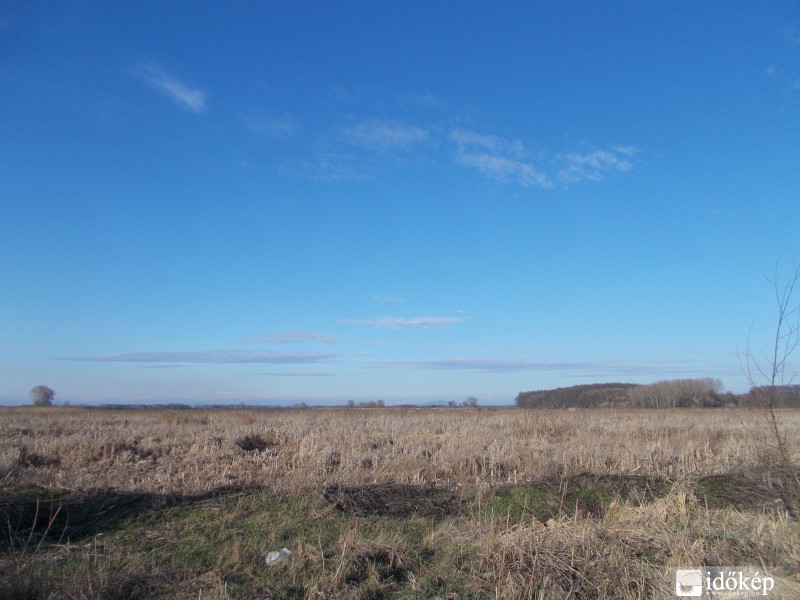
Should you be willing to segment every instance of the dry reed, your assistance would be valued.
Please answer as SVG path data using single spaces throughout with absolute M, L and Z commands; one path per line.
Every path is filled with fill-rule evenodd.
M 221 488 L 260 488 L 292 490 L 336 484 L 357 485 L 391 482 L 451 486 L 479 486 L 521 483 L 585 473 L 600 475 L 636 475 L 676 480 L 707 475 L 764 470 L 775 458 L 762 417 L 756 410 L 600 410 L 566 411 L 431 409 L 200 410 L 182 411 L 148 410 L 113 411 L 72 408 L 19 408 L 0 411 L 0 477 L 5 483 L 75 490 L 109 488 L 121 491 L 167 494 L 198 494 Z M 800 413 L 786 410 L 781 417 L 792 447 L 798 448 Z
M 180 530 L 180 520 L 152 530 L 144 520 L 128 547 L 124 531 L 111 549 L 86 541 L 77 558 L 82 570 L 54 571 L 76 549 L 41 534 L 32 554 L 13 541 L 0 566 L 12 575 L 0 595 L 77 594 L 87 598 L 251 598 L 255 587 L 298 598 L 424 597 L 537 598 L 671 598 L 670 569 L 699 565 L 792 566 L 780 582 L 785 598 L 800 598 L 800 531 L 796 511 L 798 489 L 785 489 L 779 454 L 769 438 L 769 424 L 760 411 L 727 409 L 533 411 L 517 409 L 107 410 L 26 407 L 0 410 L 0 488 L 67 494 L 63 507 L 73 516 L 86 517 L 85 529 L 104 525 L 92 516 L 129 503 L 132 511 L 151 498 L 195 496 L 191 506 L 207 512 L 209 547 L 202 551 L 219 557 L 178 564 L 152 558 L 161 547 L 184 548 L 183 535 L 198 535 L 192 525 Z M 289 543 L 293 556 L 282 572 L 263 571 L 263 551 Z M 800 446 L 800 411 L 778 413 L 789 448 Z M 294 519 L 307 524 L 279 523 L 281 513 L 304 499 Z M 283 509 L 264 505 L 265 498 L 289 498 Z M 264 490 L 256 494 L 207 494 L 221 490 Z M 13 507 L 0 504 L 10 532 Z M 520 507 L 513 494 L 520 489 L 525 499 Z M 395 493 L 402 495 L 393 506 L 385 506 Z M 536 510 L 527 510 L 527 500 L 539 502 Z M 265 516 L 251 523 L 253 513 Z

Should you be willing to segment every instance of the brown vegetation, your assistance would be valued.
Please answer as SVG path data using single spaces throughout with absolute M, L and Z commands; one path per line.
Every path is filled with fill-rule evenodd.
M 648 598 L 671 589 L 664 570 L 695 565 L 751 564 L 772 567 L 800 564 L 796 484 L 784 473 L 762 412 L 737 409 L 532 411 L 463 409 L 163 410 L 117 411 L 30 407 L 3 410 L 0 416 L 0 517 L 7 532 L 0 568 L 8 583 L 0 591 L 2 597 L 166 598 L 471 597 Z M 798 448 L 800 412 L 781 411 L 788 447 Z M 287 565 L 266 571 L 262 553 L 285 546 L 293 551 Z M 786 590 L 800 591 L 797 567 L 782 580 Z M 98 592 L 78 594 L 87 584 Z
M 457 486 L 518 484 L 548 478 L 590 473 L 598 475 L 635 475 L 674 480 L 737 471 L 762 472 L 772 459 L 772 449 L 764 443 L 763 419 L 757 411 L 722 410 L 606 411 L 554 411 L 413 409 L 355 410 L 330 409 L 290 410 L 165 411 L 161 410 L 111 411 L 70 408 L 51 409 L 21 408 L 4 410 L 0 422 L 0 477 L 8 484 L 86 491 L 98 488 L 132 492 L 164 494 L 199 494 L 220 489 L 268 488 L 274 490 L 321 488 L 332 484 L 359 485 L 389 482 Z M 799 414 L 789 411 L 782 417 L 797 447 Z

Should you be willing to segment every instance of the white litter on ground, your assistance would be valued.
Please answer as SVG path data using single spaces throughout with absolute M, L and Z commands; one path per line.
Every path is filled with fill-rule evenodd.
M 286 559 L 291 553 L 291 551 L 284 547 L 279 551 L 271 551 L 266 554 L 265 560 L 266 564 L 270 565 L 279 563 Z

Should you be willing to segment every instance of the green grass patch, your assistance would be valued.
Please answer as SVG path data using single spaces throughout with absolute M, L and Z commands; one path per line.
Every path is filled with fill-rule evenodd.
M 496 585 L 506 585 L 505 574 L 533 568 L 541 559 L 556 565 L 575 560 L 571 548 L 559 546 L 564 518 L 578 514 L 598 522 L 616 498 L 634 503 L 649 502 L 661 494 L 661 483 L 641 479 L 584 476 L 471 494 L 433 488 L 390 485 L 289 494 L 265 491 L 227 492 L 192 498 L 161 498 L 138 495 L 101 494 L 65 495 L 34 489 L 15 492 L 23 507 L 15 513 L 11 501 L 4 504 L 10 537 L 0 550 L 0 598 L 77 598 L 112 600 L 212 599 L 229 600 L 324 598 L 493 598 Z M 742 495 L 740 481 L 726 477 L 706 477 L 695 482 L 696 488 L 713 500 L 728 503 Z M 642 547 L 629 553 L 642 564 L 656 565 L 664 556 L 633 537 L 624 544 Z M 292 555 L 280 564 L 266 565 L 265 554 L 286 547 Z M 61 535 L 56 538 L 46 524 L 61 519 Z M 511 544 L 519 532 L 537 532 L 530 539 L 522 536 L 519 547 Z M 555 528 L 533 524 L 534 516 L 538 521 L 561 520 Z M 561 585 L 544 578 L 537 586 Z M 736 545 L 737 553 L 749 552 L 750 546 Z M 503 577 L 493 580 L 495 568 Z
M 414 513 L 407 516 L 352 515 L 335 508 L 320 494 L 287 495 L 258 491 L 246 493 L 230 493 L 164 505 L 152 504 L 107 521 L 108 527 L 65 543 L 39 536 L 42 544 L 8 545 L 0 560 L 0 571 L 8 575 L 0 584 L 0 597 L 17 598 L 77 597 L 118 599 L 167 598 L 217 598 L 250 600 L 254 597 L 304 598 L 311 589 L 321 597 L 340 596 L 358 598 L 408 597 L 441 597 L 441 590 L 468 589 L 469 585 L 454 566 L 460 550 L 448 548 L 446 541 L 433 548 L 426 542 L 433 522 Z M 285 547 L 293 552 L 289 559 L 276 565 L 265 564 L 265 553 Z M 26 511 L 20 518 L 33 518 Z M 98 591 L 86 596 L 85 589 Z
M 561 505 L 558 487 L 547 483 L 531 486 L 518 486 L 498 489 L 490 492 L 479 509 L 485 516 L 517 522 L 529 520 L 533 517 L 543 521 L 559 517 Z
M 546 480 L 531 485 L 500 488 L 491 491 L 484 498 L 480 510 L 491 517 L 505 519 L 512 522 L 518 522 L 535 517 L 541 521 L 577 514 L 595 516 L 602 516 L 615 499 L 625 500 L 637 503 L 649 502 L 666 494 L 668 487 L 667 483 L 634 477 L 608 477 L 578 476 L 561 480 Z

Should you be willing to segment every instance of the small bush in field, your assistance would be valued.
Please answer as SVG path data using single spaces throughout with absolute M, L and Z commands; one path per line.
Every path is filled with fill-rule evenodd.
M 54 390 L 44 385 L 38 385 L 30 390 L 30 397 L 34 406 L 50 406 L 52 405 L 55 394 Z

